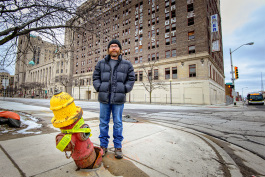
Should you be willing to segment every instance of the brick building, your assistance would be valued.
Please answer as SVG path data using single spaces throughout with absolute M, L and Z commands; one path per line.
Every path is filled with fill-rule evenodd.
M 127 100 L 131 102 L 149 102 L 151 97 L 152 101 L 157 103 L 190 104 L 216 104 L 225 102 L 224 66 L 223 62 L 222 39 L 219 0 L 148 0 L 144 1 L 128 0 L 119 1 L 114 0 L 105 7 L 98 7 L 97 12 L 89 19 L 90 23 L 80 19 L 75 22 L 87 29 L 87 31 L 66 29 L 65 36 L 65 47 L 59 47 L 43 40 L 38 36 L 27 35 L 19 37 L 15 77 L 15 87 L 25 95 L 53 96 L 54 89 L 58 88 L 71 94 L 76 99 L 88 99 L 97 100 L 97 95 L 92 84 L 92 76 L 96 63 L 107 55 L 107 45 L 111 39 L 116 38 L 122 43 L 123 53 L 123 58 L 130 61 L 134 65 L 136 80 L 134 88 L 127 96 Z M 39 86 L 27 88 L 27 84 L 32 85 L 35 83 Z M 84 3 L 79 9 L 84 9 L 88 4 Z M 155 89 L 149 94 L 150 85 Z
M 97 94 L 92 85 L 92 76 L 96 63 L 104 57 L 107 53 L 107 46 L 109 41 L 114 38 L 118 39 L 122 43 L 123 57 L 128 60 L 134 65 L 136 77 L 134 89 L 127 96 L 127 100 L 133 102 L 149 102 L 150 98 L 150 93 L 143 86 L 149 83 L 156 88 L 151 94 L 152 102 L 163 103 L 206 104 L 225 103 L 224 65 L 223 63 L 222 40 L 220 10 L 220 0 L 148 0 L 144 1 L 128 0 L 121 1 L 115 1 L 107 7 L 99 9 L 99 13 L 90 20 L 96 22 L 94 26 L 79 19 L 78 23 L 93 31 L 93 33 L 82 31 L 74 32 L 70 30 L 66 30 L 66 45 L 73 44 L 73 76 L 76 81 L 72 93 L 75 98 L 85 99 L 90 98 L 96 100 Z

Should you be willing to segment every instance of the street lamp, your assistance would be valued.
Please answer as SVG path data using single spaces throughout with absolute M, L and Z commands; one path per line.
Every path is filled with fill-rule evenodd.
M 171 85 L 172 79 L 169 79 L 170 83 L 170 104 L 172 104 L 172 83 Z
M 243 90 L 245 88 L 249 88 L 247 87 L 243 87 L 242 90 L 242 101 L 244 101 Z
M 232 79 L 232 85 L 234 85 L 234 87 L 232 89 L 233 101 L 234 105 L 236 105 L 235 94 L 235 84 L 234 79 L 235 81 L 234 74 L 234 73 L 232 61 L 232 53 L 239 49 L 240 48 L 245 45 L 252 45 L 255 43 L 253 42 L 249 42 L 251 43 L 247 43 L 242 45 L 235 49 L 236 50 L 231 51 L 231 47 L 230 50 L 230 54 L 231 68 L 231 72 L 232 76 L 231 81 Z

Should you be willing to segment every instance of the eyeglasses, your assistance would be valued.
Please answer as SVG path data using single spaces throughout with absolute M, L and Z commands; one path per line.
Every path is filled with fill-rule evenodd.
M 118 48 L 120 46 L 116 45 L 118 46 L 112 46 L 111 44 L 110 48 Z

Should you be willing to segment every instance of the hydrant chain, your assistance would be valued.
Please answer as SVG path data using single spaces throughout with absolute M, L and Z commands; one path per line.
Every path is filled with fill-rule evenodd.
M 65 155 L 67 159 L 70 159 L 72 155 L 73 151 L 71 151 L 71 153 L 68 157 L 67 151 L 65 151 Z

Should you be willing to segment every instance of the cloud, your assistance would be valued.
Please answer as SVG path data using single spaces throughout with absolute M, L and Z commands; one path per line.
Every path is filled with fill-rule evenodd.
M 265 66 L 265 59 L 264 61 L 265 53 L 265 26 L 264 21 L 265 1 L 257 0 L 252 1 L 248 0 L 238 1 L 239 0 L 231 1 L 223 0 L 221 8 L 223 8 L 222 11 L 223 47 L 224 62 L 225 78 L 226 83 L 231 82 L 231 69 L 230 56 L 229 49 L 235 50 L 232 54 L 233 61 L 233 65 L 239 67 L 239 79 L 235 81 L 235 85 L 236 91 L 241 93 L 242 88 L 249 87 L 245 89 L 249 91 L 260 91 L 262 83 L 261 80 L 261 74 L 263 71 L 263 79 L 265 76 L 264 68 Z M 254 45 L 250 46 L 242 45 L 250 42 L 254 42 Z M 237 50 L 238 47 L 241 47 Z
M 221 0 L 221 7 L 222 24 L 222 28 L 223 34 L 228 35 L 232 34 L 234 31 L 241 27 L 246 23 L 252 20 L 251 15 L 251 13 L 261 6 L 265 5 L 265 1 L 263 0 Z

